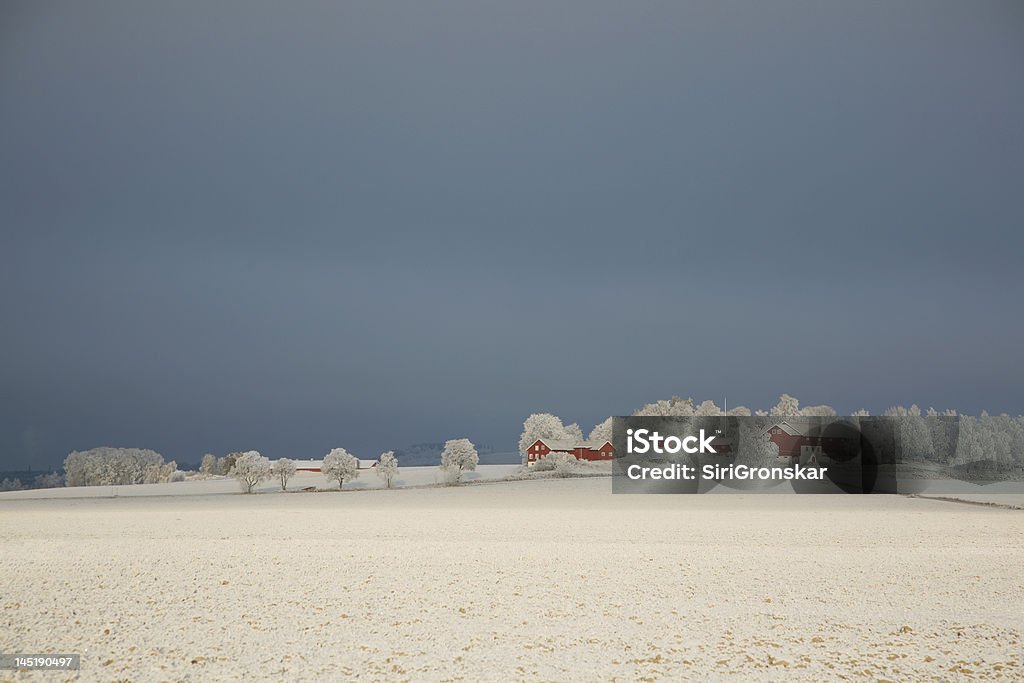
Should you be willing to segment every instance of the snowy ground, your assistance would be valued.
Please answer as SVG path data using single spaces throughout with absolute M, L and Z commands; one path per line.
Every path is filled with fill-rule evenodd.
M 158 484 L 145 484 L 126 486 L 99 486 L 25 490 L 0 493 L 0 500 L 50 498 L 140 497 L 159 496 L 190 496 L 239 493 L 241 489 L 237 481 L 229 477 L 215 477 L 210 479 Z M 445 483 L 437 466 L 431 467 L 401 467 L 393 483 L 394 487 L 432 486 Z M 297 493 L 308 487 L 337 490 L 337 480 L 328 480 L 321 473 L 299 472 L 288 482 L 288 492 Z M 519 465 L 479 465 L 476 471 L 464 473 L 463 478 L 467 483 L 507 478 L 519 470 Z M 345 482 L 344 489 L 353 491 L 384 488 L 384 483 L 373 469 L 360 470 L 358 479 Z M 257 494 L 276 494 L 282 492 L 279 483 L 269 479 L 256 488 Z
M 612 496 L 607 478 L 506 482 L 463 487 L 307 494 L 221 495 L 20 499 L 0 495 L 0 652 L 82 652 L 81 680 L 466 680 L 783 680 L 1023 679 L 1024 511 L 895 496 Z M 64 673 L 0 673 L 0 680 L 66 680 Z

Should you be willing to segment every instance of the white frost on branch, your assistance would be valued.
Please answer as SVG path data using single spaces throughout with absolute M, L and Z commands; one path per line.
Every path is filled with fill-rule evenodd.
M 163 457 L 158 453 L 149 449 L 100 447 L 84 451 L 76 451 L 69 454 L 64 462 L 66 486 L 117 485 L 141 484 L 146 482 L 165 481 L 174 471 L 174 467 L 168 469 Z
M 447 440 L 441 458 L 441 469 L 450 482 L 457 483 L 461 480 L 463 472 L 475 470 L 480 458 L 473 443 L 467 438 Z
M 339 490 L 343 489 L 344 481 L 358 478 L 358 460 L 343 448 L 333 448 L 324 458 L 321 468 L 322 474 L 330 480 L 338 481 Z
M 263 456 L 257 451 L 248 451 L 243 453 L 236 459 L 231 473 L 236 479 L 245 493 L 252 493 L 253 489 L 263 481 L 271 477 L 271 465 L 269 459 Z
M 530 415 L 524 422 L 519 444 L 519 450 L 523 466 L 528 463 L 528 455 L 527 450 L 533 443 L 539 439 L 583 441 L 582 432 L 577 424 L 564 425 L 559 417 L 549 413 L 536 413 Z
M 376 467 L 377 475 L 384 481 L 386 488 L 391 488 L 394 479 L 398 470 L 398 461 L 393 451 L 388 451 L 381 454 Z
M 287 490 L 287 486 L 288 480 L 294 476 L 297 470 L 295 463 L 291 459 L 285 458 L 281 458 L 274 462 L 271 468 L 271 473 L 280 484 L 282 491 Z

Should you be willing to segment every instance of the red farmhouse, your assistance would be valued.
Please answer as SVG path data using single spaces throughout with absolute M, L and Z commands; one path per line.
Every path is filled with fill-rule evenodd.
M 558 440 L 550 439 L 538 439 L 527 449 L 528 457 L 528 465 L 532 465 L 547 455 L 553 452 L 570 454 L 580 460 L 595 461 L 611 460 L 614 456 L 614 449 L 610 442 Z
M 856 447 L 859 442 L 859 431 L 841 423 L 823 426 L 820 420 L 802 420 L 798 418 L 790 418 L 771 425 L 766 430 L 770 440 L 778 445 L 780 457 L 799 457 L 803 455 L 839 455 Z

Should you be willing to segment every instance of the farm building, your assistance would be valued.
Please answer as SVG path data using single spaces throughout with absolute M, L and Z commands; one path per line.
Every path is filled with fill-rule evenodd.
M 296 470 L 300 472 L 320 472 L 323 460 L 322 459 L 312 460 L 308 459 L 306 460 L 293 460 L 296 466 Z M 371 469 L 377 466 L 377 460 L 359 459 L 357 457 L 358 469 Z
M 614 449 L 610 442 L 557 440 L 553 439 L 539 439 L 527 448 L 528 458 L 528 465 L 532 465 L 547 455 L 553 452 L 570 454 L 580 460 L 595 461 L 611 460 L 614 456 Z
M 853 453 L 859 446 L 859 432 L 852 426 L 837 422 L 827 424 L 818 419 L 787 418 L 771 425 L 765 430 L 771 440 L 778 445 L 780 457 L 798 458 L 802 456 L 823 455 L 841 456 L 845 453 Z

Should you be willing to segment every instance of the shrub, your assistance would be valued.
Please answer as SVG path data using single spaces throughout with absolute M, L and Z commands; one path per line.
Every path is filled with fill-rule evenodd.
M 545 456 L 535 463 L 533 467 L 533 471 L 553 471 L 564 476 L 571 472 L 575 472 L 578 461 L 576 457 L 567 453 L 553 452 Z

